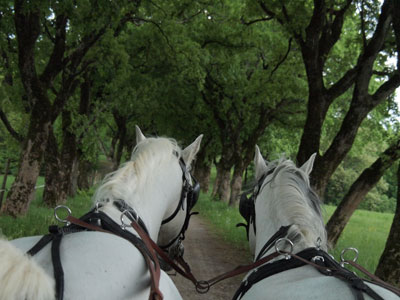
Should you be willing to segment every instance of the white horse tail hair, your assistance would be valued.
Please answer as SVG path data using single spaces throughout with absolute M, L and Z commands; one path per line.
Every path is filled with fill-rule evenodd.
M 54 279 L 47 274 L 43 268 L 42 268 L 30 257 L 17 248 L 8 241 L 0 238 L 0 300 L 16 299 L 17 300 L 39 300 L 55 299 L 55 286 Z

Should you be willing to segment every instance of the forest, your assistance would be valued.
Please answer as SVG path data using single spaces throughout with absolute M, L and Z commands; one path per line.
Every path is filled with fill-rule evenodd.
M 114 170 L 129 157 L 135 144 L 135 124 L 150 135 L 174 137 L 180 144 L 187 144 L 200 134 L 205 134 L 194 170 L 204 192 L 212 187 L 215 199 L 235 206 L 251 174 L 255 145 L 259 146 L 265 158 L 272 160 L 284 155 L 302 164 L 315 152 L 317 156 L 311 178 L 314 189 L 324 201 L 338 206 L 327 225 L 330 243 L 335 244 L 356 208 L 396 213 L 384 253 L 399 253 L 400 215 L 399 169 L 400 147 L 400 112 L 395 90 L 400 86 L 400 1 L 390 0 L 290 0 L 148 1 L 144 0 L 30 1 L 0 1 L 0 168 L 15 179 L 1 206 L 1 213 L 17 217 L 27 213 L 34 196 L 37 178 L 44 176 L 43 202 L 50 207 L 63 203 L 79 189 L 89 189 L 97 172 Z M 382 256 L 377 272 L 399 279 L 400 262 L 392 255 Z M 216 182 L 210 182 L 210 173 L 216 169 Z

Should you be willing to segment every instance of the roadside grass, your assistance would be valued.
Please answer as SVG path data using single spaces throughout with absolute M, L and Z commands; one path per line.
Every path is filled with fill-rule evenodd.
M 24 236 L 42 235 L 47 233 L 50 225 L 58 224 L 54 216 L 54 208 L 49 208 L 44 205 L 42 196 L 44 188 L 40 187 L 44 184 L 44 180 L 41 176 L 38 180 L 37 185 L 41 188 L 37 188 L 35 197 L 30 206 L 28 213 L 24 216 L 16 218 L 8 216 L 0 215 L 0 236 L 4 235 L 9 239 L 15 239 Z M 92 197 L 93 191 L 92 189 L 88 191 L 81 191 L 74 197 L 67 200 L 67 205 L 72 211 L 72 215 L 79 217 L 89 210 L 92 205 Z M 7 189 L 11 188 L 11 183 L 15 180 L 9 175 L 7 182 Z M 5 193 L 3 200 L 3 205 L 7 196 Z M 0 182 L 2 182 L 2 176 L 0 176 Z
M 386 241 L 395 215 L 391 213 L 384 213 L 362 210 L 356 210 L 343 232 L 335 248 L 331 252 L 335 257 L 336 259 L 340 259 L 340 252 L 344 249 L 351 247 L 358 249 L 359 255 L 357 262 L 373 274 L 385 247 Z M 324 218 L 326 222 L 333 213 L 336 208 L 333 206 L 325 206 L 326 213 Z M 346 258 L 351 259 L 353 254 L 349 252 L 349 256 L 346 255 Z
M 394 214 L 373 212 L 362 210 L 357 210 L 352 217 L 346 227 L 335 248 L 329 251 L 334 256 L 336 260 L 340 260 L 340 254 L 343 249 L 350 247 L 358 248 L 359 254 L 357 262 L 373 274 L 384 249 L 386 241 L 393 219 Z M 244 221 L 240 215 L 237 207 L 229 207 L 226 203 L 219 201 L 214 201 L 209 194 L 202 193 L 199 200 L 194 209 L 200 212 L 201 216 L 207 219 L 222 239 L 238 248 L 244 248 L 248 250 L 248 242 L 246 236 L 245 229 L 241 227 L 237 229 L 236 224 Z M 326 222 L 333 213 L 336 207 L 326 205 L 324 208 L 324 218 Z M 350 252 L 346 254 L 346 259 L 352 258 L 353 253 Z

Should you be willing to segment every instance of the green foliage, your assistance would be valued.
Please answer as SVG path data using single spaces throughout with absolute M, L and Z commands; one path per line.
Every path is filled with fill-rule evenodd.
M 44 70 L 54 43 L 50 37 L 55 35 L 55 16 L 63 13 L 69 16 L 66 56 L 80 45 L 85 34 L 106 28 L 106 32 L 85 57 L 85 68 L 78 70 L 77 84 L 88 78 L 91 83 L 91 101 L 89 114 L 79 114 L 80 91 L 78 87 L 66 107 L 72 114 L 72 124 L 68 129 L 78 137 L 82 158 L 96 164 L 101 153 L 100 142 L 107 151 L 116 135 L 116 126 L 112 113 L 116 111 L 125 118 L 128 132 L 125 148 L 128 154 L 134 144 L 134 125 L 138 124 L 146 134 L 172 136 L 185 146 L 201 133 L 205 134 L 207 160 L 212 161 L 221 155 L 221 140 L 229 140 L 229 136 L 221 135 L 216 122 L 215 113 L 226 126 L 238 126 L 241 141 L 245 140 L 254 129 L 260 117 L 261 108 L 275 108 L 281 99 L 290 99 L 290 105 L 273 115 L 273 122 L 257 142 L 268 159 L 274 159 L 284 152 L 288 158 L 295 158 L 305 120 L 307 89 L 307 80 L 299 49 L 293 40 L 288 53 L 290 35 L 293 30 L 303 36 L 311 16 L 313 2 L 308 0 L 296 1 L 268 1 L 269 9 L 277 12 L 276 19 L 260 21 L 266 17 L 259 4 L 253 1 L 143 1 L 136 7 L 136 1 L 44 1 L 31 5 L 41 7 L 43 30 L 37 44 L 36 63 L 39 72 Z M 392 97 L 373 111 L 363 123 L 351 152 L 332 178 L 326 196 L 327 203 L 337 203 L 364 168 L 368 167 L 386 146 L 389 138 L 398 134 L 397 106 Z M 5 82 L 8 75 L 12 74 L 13 84 L 0 85 L 0 107 L 6 114 L 13 128 L 21 135 L 26 135 L 29 119 L 29 107 L 24 99 L 24 91 L 19 76 L 13 13 L 10 1 L 0 3 L 0 50 L 8 55 L 10 66 L 6 67 L 5 60 L 0 60 L 0 81 Z M 357 1 L 345 16 L 342 35 L 328 56 L 324 68 L 324 80 L 328 88 L 356 63 L 356 58 L 362 48 L 360 5 Z M 363 202 L 362 207 L 382 211 L 393 210 L 396 190 L 395 172 L 389 170 L 382 180 Z M 321 140 L 321 152 L 326 151 L 339 129 L 349 107 L 352 90 L 335 100 L 328 112 Z M 12 171 L 16 171 L 20 145 L 0 123 L 0 170 L 8 157 L 13 158 Z M 363 1 L 366 17 L 364 24 L 367 35 L 373 32 L 379 12 L 379 1 Z M 381 53 L 374 68 L 383 73 L 394 67 L 387 65 L 387 59 L 394 54 L 394 37 L 389 37 L 387 51 Z M 58 76 L 48 93 L 53 102 L 63 83 L 62 76 Z M 290 20 L 283 28 L 277 20 L 285 17 L 280 13 L 282 5 L 286 6 Z M 56 119 L 54 130 L 61 145 L 63 131 L 61 120 Z M 377 89 L 382 78 L 377 74 L 370 86 L 371 93 Z M 327 3 L 338 11 L 345 1 L 332 1 Z M 203 101 L 204 93 L 211 98 L 216 111 Z M 206 82 L 207 76 L 214 83 L 214 89 L 209 89 Z M 130 17 L 128 23 L 120 24 L 120 16 Z M 117 32 L 112 30 L 120 26 Z

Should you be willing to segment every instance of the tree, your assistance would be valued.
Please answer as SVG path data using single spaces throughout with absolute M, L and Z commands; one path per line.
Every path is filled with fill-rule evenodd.
M 328 234 L 328 241 L 331 246 L 334 247 L 340 236 L 340 235 L 351 216 L 370 189 L 375 186 L 386 170 L 396 162 L 400 157 L 400 139 L 398 139 L 368 168 L 363 171 L 362 173 L 352 185 L 347 193 L 336 209 L 334 213 L 329 220 L 326 226 Z
M 297 2 L 292 5 L 278 4 L 274 1 L 266 3 L 261 1 L 259 5 L 263 12 L 276 19 L 293 36 L 301 51 L 308 82 L 308 94 L 307 115 L 297 157 L 298 164 L 302 164 L 314 153 L 318 153 L 311 176 L 313 186 L 322 197 L 329 179 L 351 148 L 360 124 L 371 111 L 390 96 L 400 84 L 400 76 L 397 70 L 379 70 L 388 54 L 392 52 L 390 40 L 393 34 L 391 27 L 393 7 L 393 2 L 389 0 L 383 2 L 380 14 L 377 13 L 378 1 L 362 1 L 357 8 L 355 1 L 348 0 L 340 3 L 320 0 L 313 3 L 313 8 L 310 2 L 304 1 Z M 321 133 L 328 109 L 336 99 L 352 89 L 351 103 L 339 129 L 326 151 L 321 155 Z M 341 44 L 352 41 L 353 45 L 348 47 L 347 58 L 340 59 L 337 52 Z M 361 31 L 360 39 L 354 39 L 355 21 L 356 16 L 360 17 L 357 30 Z M 370 93 L 371 82 L 375 80 L 375 75 L 380 79 L 378 88 Z M 301 10 L 303 18 L 297 19 Z
M 123 20 L 124 14 L 129 12 L 128 6 L 107 2 L 97 7 L 93 7 L 88 3 L 77 3 L 73 1 L 32 3 L 18 0 L 13 3 L 15 31 L 9 32 L 8 36 L 15 34 L 17 43 L 18 61 L 18 67 L 24 91 L 22 99 L 30 115 L 27 135 L 24 140 L 20 158 L 18 173 L 9 193 L 2 211 L 13 216 L 26 213 L 34 194 L 34 188 L 39 171 L 43 155 L 52 125 L 62 111 L 65 105 L 74 92 L 79 82 L 79 75 L 89 66 L 83 63 L 87 53 L 113 24 L 117 29 L 120 24 L 119 20 Z M 137 3 L 132 3 L 133 9 Z
M 249 23 L 240 17 L 243 12 L 239 4 L 231 2 L 230 16 L 210 11 L 208 21 L 203 25 L 206 29 L 201 37 L 201 45 L 208 55 L 210 61 L 205 67 L 206 74 L 204 84 L 201 93 L 203 101 L 213 117 L 216 124 L 221 151 L 220 159 L 217 163 L 217 178 L 214 188 L 213 194 L 232 205 L 236 203 L 242 186 L 242 178 L 244 171 L 253 158 L 255 145 L 266 129 L 272 122 L 285 119 L 289 123 L 301 104 L 301 93 L 304 84 L 298 76 L 302 69 L 296 69 L 296 52 L 292 50 L 292 43 L 290 38 L 284 39 L 285 35 L 276 24 L 256 23 Z M 209 29 L 216 26 L 222 29 L 212 31 Z M 286 72 L 290 66 L 292 72 Z
M 400 252 L 400 165 L 399 163 L 397 174 L 397 202 L 396 209 L 393 221 L 386 244 L 385 248 L 382 254 L 377 267 L 375 274 L 382 279 L 396 286 L 400 287 L 400 258 L 399 260 Z

